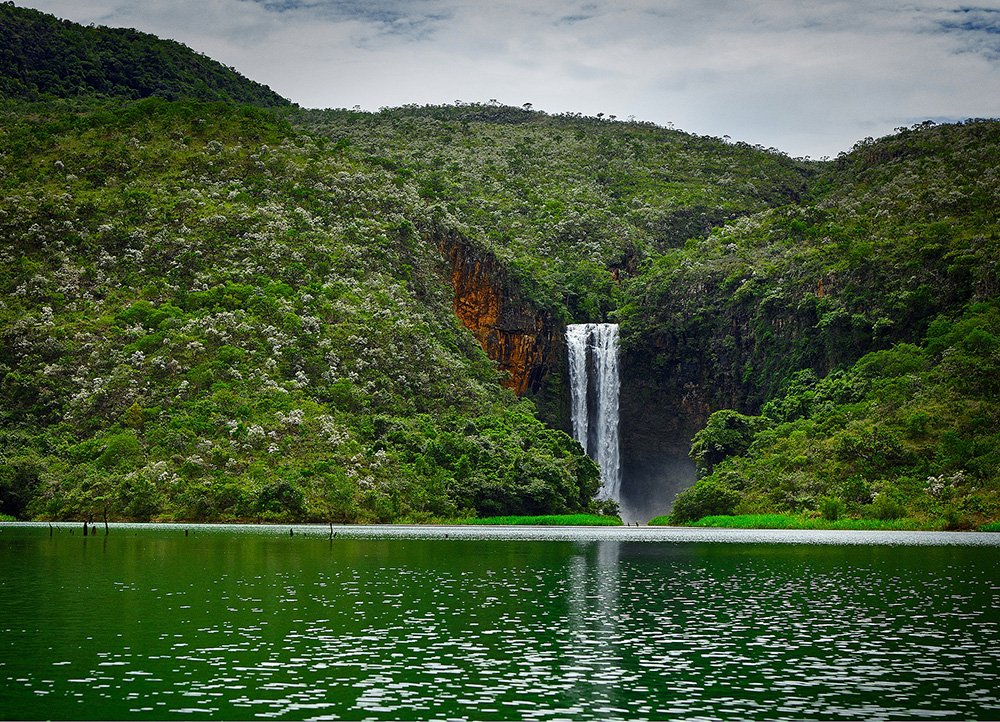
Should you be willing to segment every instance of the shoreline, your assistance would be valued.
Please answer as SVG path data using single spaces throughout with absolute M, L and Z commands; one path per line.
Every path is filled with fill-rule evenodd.
M 715 527 L 636 526 L 581 526 L 415 525 L 396 524 L 376 525 L 334 525 L 322 524 L 258 524 L 143 522 L 109 522 L 107 535 L 102 530 L 102 522 L 93 538 L 122 537 L 122 532 L 179 534 L 195 538 L 200 535 L 231 534 L 294 539 L 353 540 L 404 540 L 408 539 L 526 541 L 685 543 L 716 543 L 742 545 L 757 543 L 773 544 L 901 546 L 985 546 L 1000 547 L 1000 534 L 974 531 L 821 530 L 815 529 L 738 529 Z M 47 530 L 61 537 L 75 536 L 74 532 L 81 528 L 82 522 L 23 521 L 19 522 L 0 522 L 0 540 L 6 530 L 23 529 Z

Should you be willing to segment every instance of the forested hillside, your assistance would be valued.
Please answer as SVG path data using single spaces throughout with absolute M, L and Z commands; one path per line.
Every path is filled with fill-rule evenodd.
M 569 436 L 563 332 L 569 322 L 614 321 L 621 323 L 623 501 L 640 518 L 668 511 L 674 492 L 704 477 L 678 500 L 673 519 L 681 523 L 709 513 L 768 512 L 910 518 L 927 526 L 969 527 L 1000 517 L 997 296 L 1000 291 L 1000 123 L 920 124 L 879 140 L 866 139 L 833 161 L 794 160 L 777 151 L 633 121 L 544 113 L 491 102 L 362 111 L 293 109 L 268 90 L 179 45 L 129 31 L 85 27 L 0 4 L 4 43 L 0 54 L 0 380 L 0 513 L 41 518 L 431 520 L 458 516 L 596 511 L 597 469 Z
M 720 229 L 672 257 L 663 257 L 633 286 L 634 306 L 627 310 L 630 348 L 664 378 L 682 367 L 696 343 L 708 353 L 695 375 L 710 408 L 726 406 L 761 416 L 718 412 L 696 437 L 692 455 L 707 478 L 682 498 L 673 520 L 681 521 L 714 511 L 753 513 L 776 511 L 918 519 L 924 522 L 966 527 L 1000 516 L 1000 408 L 997 382 L 1000 359 L 996 305 L 1000 291 L 1000 182 L 996 160 L 1000 155 L 1000 122 L 971 121 L 958 125 L 923 124 L 878 141 L 864 140 L 817 178 L 807 203 L 769 211 Z M 658 315 L 651 308 L 671 309 Z
M 451 220 L 466 238 L 500 258 L 518 276 L 527 299 L 564 321 L 603 319 L 619 304 L 620 279 L 636 274 L 643 263 L 731 219 L 798 200 L 819 164 L 795 161 L 777 152 L 641 123 L 572 115 L 555 115 L 494 104 L 460 103 L 452 106 L 390 108 L 375 114 L 347 111 L 303 111 L 293 117 L 298 126 L 336 141 L 347 154 L 384 166 L 401 181 L 414 184 L 422 198 Z
M 710 417 L 707 427 L 695 436 L 692 453 L 704 477 L 679 498 L 672 511 L 673 522 L 693 521 L 707 514 L 817 513 L 831 522 L 847 515 L 888 521 L 906 518 L 931 526 L 966 529 L 998 516 L 997 470 L 1000 466 L 1000 415 L 996 401 L 1000 394 L 1000 310 L 996 299 L 971 305 L 958 319 L 940 318 L 932 323 L 921 344 L 902 343 L 868 354 L 855 364 L 821 378 L 806 370 L 791 378 L 783 393 L 766 403 L 760 415 L 746 416 L 733 411 L 718 411 Z
M 136 99 L 155 96 L 167 99 L 191 98 L 271 106 L 290 105 L 288 101 L 261 84 L 247 79 L 235 71 L 178 43 L 129 29 L 84 26 L 33 10 L 15 7 L 11 2 L 0 3 L 0 97 L 36 100 L 60 98 L 110 97 Z
M 9 105 L 0 122 L 0 167 L 3 280 L 0 312 L 3 475 L 0 480 L 5 512 L 58 518 L 109 515 L 113 518 L 415 520 L 466 514 L 560 512 L 586 509 L 597 486 L 597 470 L 569 437 L 536 421 L 532 406 L 500 388 L 496 370 L 454 316 L 440 253 L 425 231 L 439 226 L 415 193 L 383 169 L 344 158 L 330 143 L 295 134 L 283 120 L 246 107 L 149 100 L 85 113 L 48 106 Z
M 704 239 L 692 239 L 684 248 L 658 257 L 630 287 L 620 315 L 626 325 L 629 351 L 647 358 L 657 376 L 696 354 L 691 344 L 711 339 L 698 383 L 711 388 L 712 401 L 755 407 L 774 394 L 791 372 L 809 367 L 821 375 L 895 341 L 921 339 L 930 321 L 943 311 L 958 312 L 968 300 L 989 298 L 1000 292 L 997 215 L 1000 204 L 1000 178 L 995 160 L 1000 149 L 1000 124 L 988 120 L 957 125 L 916 127 L 879 141 L 865 140 L 832 163 L 811 185 L 807 198 L 717 227 Z M 650 359 L 649 349 L 669 348 Z

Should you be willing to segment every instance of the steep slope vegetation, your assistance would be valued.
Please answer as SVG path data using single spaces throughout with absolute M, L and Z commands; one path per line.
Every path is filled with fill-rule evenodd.
M 499 388 L 497 371 L 453 314 L 446 265 L 424 228 L 442 228 L 410 187 L 382 168 L 351 160 L 266 113 L 245 107 L 148 101 L 76 113 L 53 106 L 8 105 L 0 123 L 0 256 L 4 265 L 0 311 L 0 455 L 0 497 L 5 512 L 53 517 L 100 515 L 131 518 L 393 520 L 439 518 L 466 512 L 496 514 L 585 510 L 597 486 L 596 468 L 569 437 L 536 421 L 531 406 Z
M 998 399 L 988 373 L 997 363 L 995 315 L 991 305 L 1000 291 L 1000 188 L 995 160 L 1000 154 L 1000 122 L 972 121 L 958 125 L 922 125 L 879 141 L 865 140 L 839 159 L 819 180 L 808 203 L 770 211 L 718 229 L 707 239 L 658 261 L 632 287 L 625 328 L 631 359 L 647 368 L 663 403 L 668 403 L 674 388 L 695 389 L 695 410 L 705 414 L 722 406 L 756 414 L 763 404 L 763 417 L 749 419 L 724 411 L 697 437 L 694 454 L 706 472 L 715 467 L 705 459 L 734 457 L 678 502 L 681 508 L 713 486 L 731 501 L 727 508 L 760 511 L 816 511 L 823 498 L 844 502 L 852 513 L 933 515 L 968 524 L 998 515 L 995 423 Z M 928 495 L 941 478 L 966 480 L 952 507 L 935 506 Z M 691 363 L 696 345 L 703 350 L 703 361 Z M 876 348 L 886 350 L 851 364 Z
M 969 299 L 989 297 L 998 293 L 997 210 L 1000 199 L 995 159 L 1000 145 L 1000 123 L 985 121 L 958 125 L 920 128 L 876 143 L 867 141 L 842 158 L 815 184 L 812 200 L 766 211 L 717 228 L 708 237 L 657 259 L 630 288 L 623 312 L 627 348 L 649 366 L 656 379 L 675 372 L 684 361 L 697 355 L 691 344 L 702 344 L 708 355 L 696 372 L 678 380 L 703 387 L 707 405 L 755 408 L 775 392 L 790 372 L 809 367 L 821 375 L 893 340 L 919 340 L 931 319 L 942 311 L 959 309 Z
M 293 117 L 305 128 L 330 138 L 352 156 L 385 166 L 403 182 L 414 180 L 421 196 L 473 246 L 473 254 L 495 259 L 515 281 L 516 293 L 542 311 L 543 323 L 538 324 L 548 354 L 523 374 L 536 381 L 518 387 L 527 388 L 547 423 L 569 429 L 562 331 L 566 322 L 616 320 L 627 281 L 663 254 L 671 254 L 692 238 L 704 238 L 719 224 L 799 201 L 822 164 L 794 160 L 777 152 L 641 123 L 571 115 L 553 116 L 507 105 L 458 103 L 452 106 L 391 108 L 376 114 L 345 111 L 305 111 Z M 690 438 L 707 414 L 690 414 L 676 405 L 651 413 L 648 390 L 636 388 L 639 369 L 626 367 L 622 423 L 625 507 L 629 518 L 646 518 L 669 501 L 675 490 L 694 481 L 694 469 L 687 457 Z
M 922 345 L 903 343 L 868 354 L 851 367 L 819 379 L 809 371 L 795 375 L 784 394 L 766 403 L 760 416 L 745 416 L 733 411 L 718 411 L 695 437 L 692 453 L 705 476 L 677 499 L 671 515 L 675 523 L 689 522 L 708 514 L 738 514 L 779 513 L 820 515 L 832 521 L 844 516 L 890 520 L 906 518 L 928 527 L 971 528 L 1000 517 L 1000 433 L 1000 308 L 996 300 L 972 305 L 961 318 L 934 320 Z
M 261 84 L 247 79 L 236 71 L 192 50 L 181 44 L 129 29 L 88 27 L 6 2 L 0 4 L 0 96 L 30 100 L 94 96 L 136 99 L 155 96 L 166 99 L 189 98 L 235 102 L 266 106 L 290 105 L 288 101 Z
M 413 180 L 422 198 L 480 248 L 499 258 L 517 277 L 526 298 L 564 322 L 602 320 L 616 308 L 618 280 L 633 274 L 643 261 L 708 232 L 719 223 L 798 199 L 819 165 L 792 160 L 778 152 L 640 123 L 571 115 L 556 116 L 508 106 L 458 103 L 454 105 L 387 109 L 375 114 L 350 111 L 303 111 L 294 115 L 296 125 L 334 140 L 350 155 L 384 167 L 402 182 Z

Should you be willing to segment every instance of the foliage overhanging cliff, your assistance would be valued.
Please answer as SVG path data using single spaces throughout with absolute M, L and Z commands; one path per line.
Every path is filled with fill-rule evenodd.
M 0 52 L 0 189 L 0 254 L 5 264 L 0 305 L 0 511 L 19 515 L 145 518 L 386 520 L 446 518 L 461 513 L 534 513 L 585 509 L 597 487 L 596 469 L 560 426 L 561 328 L 569 321 L 617 320 L 622 323 L 627 418 L 637 447 L 668 443 L 684 450 L 697 430 L 695 458 L 709 476 L 686 498 L 719 497 L 732 509 L 813 511 L 840 502 L 858 513 L 896 513 L 977 520 L 999 516 L 996 452 L 997 389 L 979 378 L 997 364 L 992 303 L 998 293 L 998 122 L 916 126 L 879 141 L 867 139 L 833 162 L 795 161 L 775 151 L 633 122 L 542 113 L 490 103 L 359 111 L 315 111 L 136 97 L 222 99 L 271 106 L 286 102 L 221 66 L 208 68 L 217 82 L 173 72 L 211 62 L 182 47 L 128 31 L 86 28 L 0 4 L 3 32 L 49 33 L 45 53 Z M 129 81 L 108 70 L 121 40 L 162 53 Z M 93 53 L 87 83 L 51 83 L 77 46 Z M 866 461 L 886 438 L 893 452 L 877 463 Z M 939 484 L 960 488 L 940 504 Z M 501 383 L 533 397 L 519 402 Z
M 293 116 L 297 126 L 335 141 L 347 154 L 384 167 L 401 183 L 413 184 L 422 198 L 465 237 L 503 262 L 519 280 L 524 297 L 563 321 L 603 319 L 613 313 L 619 302 L 620 280 L 634 274 L 642 263 L 728 220 L 798 200 L 819 165 L 795 160 L 776 152 L 637 122 L 623 122 L 573 115 L 553 115 L 505 106 L 472 103 L 441 106 L 394 108 L 373 114 L 351 111 L 301 111 Z

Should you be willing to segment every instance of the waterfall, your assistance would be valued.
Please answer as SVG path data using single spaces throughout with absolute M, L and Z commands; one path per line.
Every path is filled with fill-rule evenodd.
M 597 409 L 596 417 L 597 425 L 596 446 L 593 457 L 601 468 L 601 486 L 600 497 L 620 501 L 620 479 L 619 416 L 618 329 L 618 324 L 596 324 L 594 350 Z
M 598 498 L 620 501 L 619 396 L 620 383 L 618 369 L 618 324 L 572 324 L 567 327 L 566 337 L 568 352 L 573 434 L 588 455 L 596 461 L 601 470 L 601 487 Z
M 588 446 L 589 427 L 587 389 L 588 384 L 587 361 L 587 341 L 589 324 L 574 324 L 568 326 L 566 333 L 568 351 L 569 373 L 571 396 L 571 416 L 574 438 L 578 440 L 586 453 L 589 453 Z

